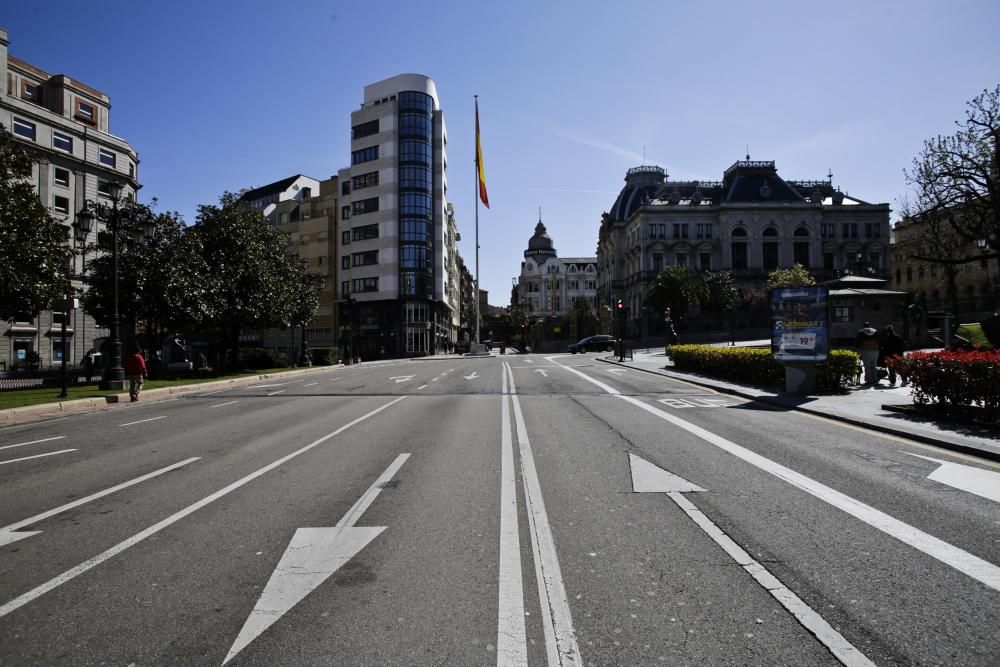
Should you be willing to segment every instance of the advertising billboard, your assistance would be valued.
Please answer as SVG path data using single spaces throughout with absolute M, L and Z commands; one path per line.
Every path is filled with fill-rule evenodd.
M 828 289 L 824 287 L 800 287 L 796 288 L 775 288 L 770 291 L 770 306 L 772 329 L 771 345 L 773 358 L 778 361 L 821 362 L 827 360 L 829 349 L 829 326 Z

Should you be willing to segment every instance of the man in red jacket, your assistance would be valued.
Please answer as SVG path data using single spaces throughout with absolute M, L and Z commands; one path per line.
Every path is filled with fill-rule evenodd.
M 147 371 L 144 359 L 138 350 L 134 350 L 125 360 L 123 365 L 126 373 L 129 379 L 129 390 L 131 402 L 138 401 L 140 392 L 142 388 Z

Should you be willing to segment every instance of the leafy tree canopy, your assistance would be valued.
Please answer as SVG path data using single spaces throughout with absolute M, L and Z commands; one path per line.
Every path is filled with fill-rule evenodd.
M 69 261 L 73 253 L 68 243 L 69 227 L 52 217 L 41 201 L 30 181 L 34 157 L 0 125 L 0 320 L 10 320 L 16 317 L 34 317 L 42 310 L 51 306 L 63 298 L 69 277 Z
M 768 289 L 779 288 L 803 287 L 814 286 L 816 283 L 815 278 L 810 274 L 808 270 L 800 264 L 795 263 L 791 268 L 787 269 L 778 268 L 770 272 L 767 279 L 767 285 Z

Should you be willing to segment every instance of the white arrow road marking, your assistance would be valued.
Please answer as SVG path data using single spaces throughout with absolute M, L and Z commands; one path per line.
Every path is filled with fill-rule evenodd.
M 535 369 L 535 371 L 534 372 L 542 374 L 544 377 L 548 377 L 548 373 L 546 370 L 542 369 Z
M 1000 473 L 979 468 L 904 452 L 915 457 L 941 464 L 938 468 L 929 475 L 927 479 L 995 501 L 1000 503 Z
M 396 384 L 409 381 L 413 379 L 416 375 L 409 375 L 407 376 L 394 376 L 389 378 L 390 380 L 394 380 Z
M 92 501 L 153 478 L 165 473 L 182 467 L 200 459 L 202 457 L 193 457 L 182 461 L 88 496 L 4 527 L 0 528 L 0 547 L 13 542 L 41 533 L 41 531 L 17 532 L 22 527 L 29 526 L 61 513 Z
M 255 471 L 149 527 L 103 552 L 70 569 L 12 600 L 0 606 L 0 618 L 1 618 L 60 586 L 179 521 L 200 509 L 238 489 L 250 482 L 360 423 L 389 408 L 408 397 L 401 396 L 349 422 L 343 426 L 303 447 Z
M 467 380 L 471 380 L 475 379 L 479 377 L 476 371 L 472 371 L 474 372 L 471 375 L 467 376 L 462 376 Z
M 934 558 L 995 590 L 1000 592 L 1000 567 L 918 529 L 836 490 L 694 424 L 630 396 L 621 395 L 617 390 L 571 367 L 558 364 L 603 389 L 608 393 L 685 430 L 699 438 L 770 474 L 815 497 L 925 554 Z
M 67 436 L 57 436 L 43 439 L 26 442 L 3 446 L 0 446 L 0 450 L 8 449 L 18 447 L 52 441 L 60 439 L 63 439 Z
M 409 453 L 400 454 L 335 526 L 331 528 L 300 528 L 296 531 L 254 608 L 224 660 L 225 664 L 348 561 L 383 531 L 386 527 L 353 527 L 357 521 L 409 457 Z
M 0 461 L 0 465 L 3 465 L 16 462 L 39 458 L 66 453 L 70 452 L 77 451 L 77 449 L 67 449 L 63 450 L 30 456 L 9 460 L 4 461 Z
M 611 368 L 605 370 L 609 373 L 616 375 L 621 375 L 627 372 L 625 369 Z
M 530 364 L 532 364 L 534 363 L 533 360 L 529 359 L 526 359 L 525 361 Z
M 549 665 L 576 665 L 582 663 L 568 600 L 555 546 L 554 537 L 548 520 L 539 480 L 511 369 L 508 364 L 503 363 L 509 379 L 521 464 L 524 496 L 534 559 L 537 587 L 542 609 L 543 630 L 546 639 L 547 659 Z
M 629 454 L 634 492 L 665 493 L 714 541 L 800 622 L 804 627 L 815 635 L 842 664 L 854 667 L 875 666 L 870 660 L 743 549 L 682 494 L 686 492 L 700 492 L 704 489 L 637 456 Z
M 160 416 L 141 420 L 122 424 L 120 424 L 120 427 L 130 426 L 133 425 L 152 421 L 166 418 L 166 416 Z

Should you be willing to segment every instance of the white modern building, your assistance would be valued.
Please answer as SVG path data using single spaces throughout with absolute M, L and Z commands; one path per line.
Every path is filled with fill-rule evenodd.
M 270 184 L 256 188 L 240 191 L 240 199 L 247 201 L 252 208 L 261 212 L 264 217 L 272 224 L 287 223 L 289 219 L 279 220 L 276 210 L 280 202 L 291 201 L 299 203 L 319 194 L 320 188 L 320 180 L 300 174 L 296 174 Z M 292 210 L 285 213 L 290 216 Z M 297 206 L 293 210 L 297 213 Z
M 34 166 L 31 178 L 42 201 L 54 216 L 70 226 L 87 201 L 110 204 L 111 182 L 122 185 L 121 198 L 134 197 L 140 186 L 137 175 L 138 155 L 127 141 L 110 133 L 110 98 L 105 94 L 67 75 L 53 75 L 8 53 L 8 33 L 0 27 L 0 85 L 4 86 L 0 99 L 0 125 L 42 157 Z M 36 356 L 42 369 L 61 363 L 64 354 L 61 334 L 63 313 L 43 311 L 36 317 L 26 314 L 12 322 L 0 323 L 0 368 L 23 366 Z M 78 309 L 71 312 L 67 324 L 67 362 L 79 365 L 88 350 L 95 348 L 95 339 L 107 336 L 107 330 L 99 328 L 87 314 Z M 95 219 L 92 229 L 79 249 L 95 240 L 104 224 Z M 78 277 L 85 272 L 85 256 L 80 252 L 74 260 L 73 273 Z M 83 283 L 75 279 L 74 286 L 78 293 Z
M 420 74 L 403 74 L 366 86 L 360 108 L 351 114 L 351 165 L 340 171 L 340 259 L 341 335 L 364 359 L 391 356 L 420 356 L 444 351 L 447 342 L 454 340 L 455 318 L 459 303 L 449 250 L 455 220 L 447 199 L 447 132 L 434 81 Z
M 519 302 L 529 315 L 541 317 L 562 317 L 571 312 L 581 299 L 585 301 L 591 311 L 595 311 L 597 288 L 597 257 L 581 257 L 559 258 L 555 247 L 543 223 L 539 220 L 525 250 L 517 285 Z

